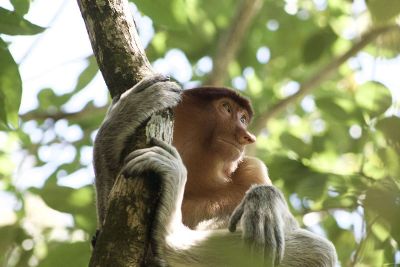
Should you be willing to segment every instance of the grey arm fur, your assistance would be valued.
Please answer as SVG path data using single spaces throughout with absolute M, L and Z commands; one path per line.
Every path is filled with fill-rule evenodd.
M 121 97 L 114 98 L 105 118 L 96 136 L 94 147 L 94 167 L 96 180 L 95 181 L 97 196 L 98 227 L 101 228 L 103 223 L 109 194 L 114 183 L 123 165 L 125 151 L 129 138 L 133 136 L 137 128 L 149 118 L 154 113 L 168 108 L 176 106 L 180 99 L 180 88 L 176 83 L 168 81 L 168 79 L 161 75 L 156 75 L 143 80 L 120 96 Z

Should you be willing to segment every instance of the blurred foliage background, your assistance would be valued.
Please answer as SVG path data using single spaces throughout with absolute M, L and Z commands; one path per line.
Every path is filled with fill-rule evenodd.
M 268 0 L 260 1 L 243 36 L 226 43 L 227 32 L 233 28 L 244 1 L 183 0 L 153 1 L 138 0 L 131 6 L 148 56 L 157 70 L 174 78 L 186 88 L 214 82 L 218 56 L 236 45 L 238 49 L 230 61 L 220 71 L 218 83 L 239 89 L 252 100 L 256 114 L 252 129 L 258 136 L 257 146 L 248 151 L 266 161 L 273 183 L 283 190 L 296 217 L 303 226 L 329 238 L 336 246 L 341 266 L 400 266 L 400 88 L 391 87 L 374 76 L 374 65 L 396 60 L 400 67 L 400 30 L 399 26 L 400 2 L 396 0 Z M 82 104 L 76 105 L 81 95 L 99 75 L 95 59 L 90 55 L 77 59 L 86 66 L 77 68 L 80 74 L 68 79 L 71 86 L 61 92 L 56 88 L 65 86 L 66 80 L 60 80 L 53 88 L 41 87 L 31 100 L 35 104 L 21 111 L 20 104 L 30 81 L 21 78 L 23 58 L 17 61 L 10 48 L 20 35 L 39 39 L 52 28 L 52 24 L 37 26 L 28 19 L 38 0 L 12 0 L 0 10 L 0 266 L 86 266 L 90 255 L 89 241 L 96 228 L 91 151 L 93 138 L 106 110 L 106 102 L 94 100 L 107 94 L 104 83 Z M 57 53 L 61 56 L 79 40 L 69 40 Z M 31 185 L 36 175 L 46 178 L 40 183 Z M 399 76 L 400 68 L 387 70 L 394 76 Z

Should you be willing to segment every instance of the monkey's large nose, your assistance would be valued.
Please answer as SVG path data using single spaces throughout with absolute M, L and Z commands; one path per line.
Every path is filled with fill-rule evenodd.
M 248 130 L 243 129 L 240 132 L 238 140 L 241 145 L 245 145 L 253 143 L 256 141 L 256 136 L 247 131 Z

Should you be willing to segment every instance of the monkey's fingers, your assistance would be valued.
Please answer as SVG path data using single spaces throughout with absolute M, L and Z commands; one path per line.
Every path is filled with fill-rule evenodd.
M 146 172 L 151 171 L 161 175 L 168 173 L 175 172 L 176 168 L 169 158 L 157 153 L 153 151 L 148 151 L 143 154 L 134 157 L 124 165 L 122 169 L 122 173 L 123 173 L 125 177 L 129 177 L 142 174 Z
M 229 220 L 228 227 L 228 228 L 230 232 L 234 232 L 236 231 L 236 227 L 243 214 L 244 210 L 244 200 L 242 200 L 242 202 L 236 207 L 231 216 Z
M 276 247 L 276 242 L 275 237 L 273 233 L 274 231 L 272 226 L 267 223 L 266 223 L 264 231 L 265 236 L 264 253 L 264 260 L 265 266 L 271 267 L 275 267 L 276 265 L 275 259 Z
M 279 266 L 279 265 L 283 258 L 284 250 L 284 228 L 283 221 L 281 215 L 277 209 L 277 207 L 272 204 L 272 206 L 266 206 L 270 209 L 267 213 L 265 224 L 265 231 L 264 229 L 266 243 L 265 244 L 266 254 L 266 259 L 269 264 L 273 264 L 270 266 Z
M 147 153 L 152 153 L 162 155 L 170 160 L 176 160 L 176 156 L 175 158 L 168 150 L 166 150 L 159 146 L 156 146 L 147 148 L 139 149 L 138 149 L 128 154 L 125 158 L 124 162 L 125 164 L 129 162 L 135 158 Z
M 169 77 L 165 76 L 161 74 L 156 73 L 156 74 L 149 76 L 147 76 L 144 78 L 138 83 L 133 87 L 136 92 L 139 92 L 144 90 L 157 83 L 161 82 L 165 82 L 170 80 Z
M 273 251 L 270 246 L 266 247 L 266 244 L 269 240 L 266 239 L 265 228 L 264 229 L 265 222 L 265 218 L 262 213 L 257 210 L 246 210 L 242 218 L 242 222 L 243 240 L 249 253 L 251 257 L 251 261 L 257 262 L 259 263 L 253 266 L 261 266 L 260 263 L 262 263 L 262 266 L 273 267 L 273 262 L 271 259 L 269 252 Z
M 254 248 L 255 249 L 261 247 L 263 248 L 266 241 L 268 240 L 265 240 L 264 228 L 265 222 L 265 218 L 259 215 L 261 214 L 257 212 L 253 212 L 250 214 L 246 214 L 242 219 L 242 225 L 243 237 L 244 241 Z
M 173 146 L 167 143 L 166 142 L 153 137 L 150 141 L 150 144 L 161 147 L 162 148 L 167 151 L 176 158 L 179 159 L 181 159 L 180 155 L 176 148 Z
M 275 223 L 273 229 L 273 234 L 275 238 L 275 244 L 276 242 L 275 249 L 275 266 L 278 266 L 281 262 L 283 258 L 284 254 L 285 244 L 284 223 L 282 217 L 282 216 L 278 210 L 274 209 L 274 213 L 273 211 Z
M 285 244 L 284 233 L 283 227 L 276 227 L 275 229 L 274 227 L 274 232 L 276 241 L 276 245 L 275 262 L 275 266 L 279 266 L 282 260 L 283 260 Z

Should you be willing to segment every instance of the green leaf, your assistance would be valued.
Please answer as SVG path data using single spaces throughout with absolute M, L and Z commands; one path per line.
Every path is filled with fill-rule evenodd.
M 7 255 L 5 252 L 9 252 L 9 249 L 16 245 L 21 243 L 21 242 L 29 237 L 25 232 L 19 225 L 15 224 L 16 225 L 9 225 L 0 227 L 0 250 L 4 253 L 0 253 L 0 261 L 5 263 L 5 259 Z M 24 259 L 19 258 L 19 261 L 22 261 Z M 25 255 L 18 255 L 23 257 Z
M 42 260 L 39 264 L 40 267 L 55 267 L 53 266 L 62 267 L 69 267 L 73 266 L 80 267 L 87 266 L 90 258 L 91 251 L 89 242 L 82 242 L 66 243 L 54 242 L 49 244 L 48 249 L 48 254 L 46 258 Z
M 77 85 L 76 85 L 74 90 L 72 91 L 75 93 L 79 91 L 88 85 L 93 79 L 97 73 L 98 71 L 98 67 L 95 56 L 93 55 L 92 55 L 87 58 L 89 65 L 83 70 L 78 79 Z
M 7 114 L 5 106 L 5 96 L 2 90 L 0 90 L 0 126 L 1 126 L 0 130 L 8 130 L 7 123 Z M 0 81 L 1 83 L 1 78 Z
M 377 222 L 375 222 L 371 227 L 372 232 L 379 241 L 384 242 L 389 236 L 389 232 L 387 228 L 382 224 Z
M 25 15 L 29 10 L 30 4 L 30 0 L 11 0 L 12 5 L 13 5 L 16 12 L 21 15 Z
M 96 227 L 96 216 L 94 206 L 95 199 L 93 187 L 91 186 L 85 186 L 78 189 L 57 185 L 55 175 L 57 170 L 46 182 L 43 189 L 31 188 L 30 191 L 41 196 L 44 202 L 50 207 L 61 212 L 72 214 L 78 227 L 87 231 L 88 232 L 94 231 Z M 71 167 L 72 165 L 67 164 L 66 167 Z M 62 164 L 59 169 L 63 169 Z
M 377 129 L 383 133 L 386 139 L 388 144 L 400 152 L 400 119 L 399 117 L 391 116 L 393 117 L 389 117 L 379 120 L 376 125 L 376 129 Z
M 51 88 L 45 88 L 40 91 L 37 96 L 39 103 L 39 105 L 40 109 L 45 110 L 52 108 L 55 110 L 58 106 L 56 105 L 55 101 L 57 98 L 58 97 Z
M 63 186 L 59 186 L 56 184 L 50 183 L 46 183 L 46 185 L 40 192 L 41 196 L 48 206 L 59 211 L 68 213 L 73 214 L 79 212 L 87 212 L 88 207 L 92 208 L 91 205 L 94 201 L 93 188 L 91 187 L 84 187 L 77 189 L 72 188 Z
M 390 239 L 388 239 L 384 242 L 383 246 L 385 259 L 385 264 L 383 265 L 389 265 L 389 266 L 394 262 L 396 261 L 396 256 L 397 248 L 396 244 L 393 244 Z
M 32 35 L 37 34 L 42 32 L 46 29 L 30 22 L 24 19 L 21 15 L 16 12 L 11 11 L 0 7 L 0 33 L 11 35 Z
M 381 22 L 386 22 L 396 17 L 400 14 L 400 1 L 396 0 L 368 0 L 367 2 L 366 0 L 367 6 L 372 16 L 376 21 Z
M 18 126 L 18 111 L 20 106 L 22 91 L 22 83 L 17 64 L 14 60 L 7 46 L 4 41 L 0 37 L 0 121 L 6 126 L 10 124 L 12 127 L 17 128 Z
M 309 158 L 312 152 L 311 150 L 311 146 L 307 144 L 299 138 L 293 135 L 286 132 L 280 136 L 280 138 L 281 142 L 284 146 L 293 151 L 298 155 L 303 158 Z
M 378 82 L 367 82 L 358 88 L 355 94 L 355 99 L 358 105 L 366 111 L 370 117 L 374 117 L 378 116 L 382 114 L 391 106 L 392 102 L 392 96 L 390 90 L 382 84 Z
M 305 179 L 313 174 L 311 170 L 306 166 L 302 162 L 288 158 L 284 156 L 279 156 L 277 155 L 268 160 L 267 164 L 270 176 L 272 180 L 280 179 L 284 180 L 285 184 L 289 191 L 296 192 L 297 187 L 301 183 L 303 179 Z
M 351 259 L 351 256 L 356 245 L 355 239 L 353 234 L 351 231 L 343 230 L 339 232 L 338 233 L 336 237 L 335 235 L 335 242 L 334 243 L 337 250 L 338 255 L 341 262 L 347 262 L 350 257 Z
M 346 209 L 353 209 L 357 207 L 357 197 L 346 195 L 348 196 L 343 196 L 327 198 L 323 203 L 323 208 L 327 210 L 332 209 L 339 209 L 337 208 Z
M 327 178 L 328 176 L 328 181 L 330 188 L 331 189 L 338 193 L 342 195 L 348 191 L 348 184 L 346 180 L 346 177 L 341 175 L 331 174 L 326 173 Z
M 373 186 L 367 190 L 366 197 L 364 203 L 366 210 L 372 211 L 380 217 L 387 221 L 391 227 L 391 233 L 394 239 L 400 244 L 400 227 L 399 229 L 400 221 L 400 189 L 398 185 L 394 180 L 388 178 L 380 180 Z
M 349 119 L 349 115 L 347 111 L 341 106 L 336 102 L 336 98 L 332 97 L 320 97 L 314 100 L 318 108 L 322 111 L 329 117 L 341 122 L 346 121 Z
M 377 166 L 377 167 L 382 169 L 382 166 L 384 171 L 383 173 L 392 177 L 400 177 L 400 148 L 398 145 L 396 151 L 396 146 L 387 146 L 381 148 L 377 151 L 377 155 L 378 155 L 382 162 L 383 163 Z
M 186 23 L 187 17 L 185 7 L 185 0 L 174 0 L 170 1 L 158 0 L 149 1 L 145 0 L 138 0 L 134 2 L 138 9 L 148 16 L 151 17 L 154 23 L 164 27 L 171 28 L 180 28 Z
M 297 188 L 296 192 L 299 196 L 300 197 L 305 197 L 308 199 L 315 200 L 313 201 L 319 200 L 324 196 L 326 195 L 327 181 L 327 177 L 321 174 L 317 173 L 313 173 L 307 177 L 303 177 L 300 182 Z
M 55 112 L 59 110 L 60 110 L 61 106 L 71 99 L 70 98 L 75 94 L 71 93 L 68 93 L 60 95 L 56 94 L 53 89 L 49 88 L 44 88 L 39 92 L 37 96 L 39 103 L 39 109 L 42 110 L 49 112 Z
M 16 239 L 17 233 L 19 229 L 20 228 L 15 225 L 9 225 L 1 227 L 0 228 L 0 236 L 1 234 L 0 243 L 0 247 L 1 251 L 6 252 L 12 244 L 16 242 Z M 4 262 L 5 258 L 5 253 L 0 253 L 0 258 L 1 262 Z
M 360 251 L 358 264 L 354 266 L 384 266 L 383 262 L 384 258 L 383 250 L 378 248 L 377 247 L 381 245 L 379 239 L 378 241 L 374 235 L 369 235 L 368 237 L 363 243 L 362 249 Z
M 313 34 L 305 43 L 303 49 L 303 58 L 305 63 L 308 64 L 312 63 L 320 59 L 323 54 L 328 51 L 331 46 L 337 38 L 337 36 L 330 27 L 327 27 Z

